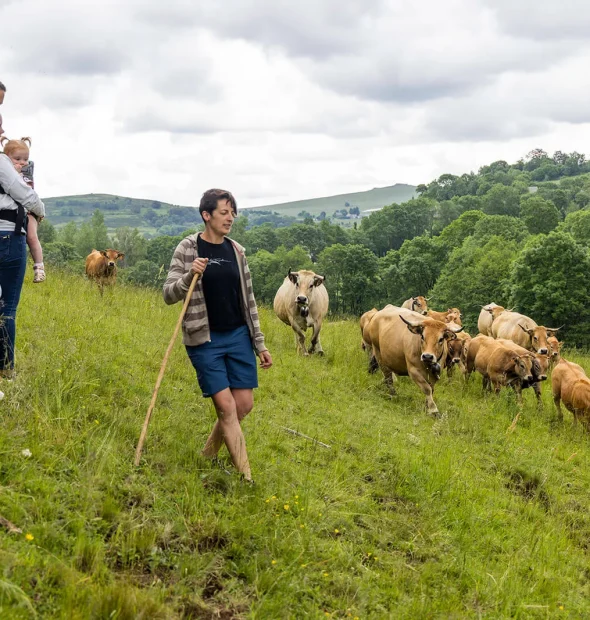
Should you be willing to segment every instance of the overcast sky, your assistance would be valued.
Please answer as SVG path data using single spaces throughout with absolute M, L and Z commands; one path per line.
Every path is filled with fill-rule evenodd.
M 427 182 L 445 172 L 464 173 L 501 158 L 513 162 L 533 148 L 590 152 L 590 3 L 584 0 L 357 0 L 107 0 L 0 0 L 0 79 L 8 88 L 2 111 L 6 136 L 32 136 L 36 186 L 42 197 L 102 192 L 196 206 L 204 189 L 219 186 L 233 191 L 242 207 L 363 190 L 394 184 Z

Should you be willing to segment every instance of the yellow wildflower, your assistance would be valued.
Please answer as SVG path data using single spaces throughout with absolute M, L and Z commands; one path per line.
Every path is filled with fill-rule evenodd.
M 305 528 L 305 525 L 304 524 L 300 524 L 300 528 L 303 529 Z
M 30 541 L 34 540 L 34 536 L 30 533 L 28 533 L 25 535 L 25 539 L 28 541 Z
M 324 572 L 323 575 L 325 577 L 326 577 L 330 574 L 328 572 Z
M 274 565 L 278 562 L 277 561 L 273 559 L 271 563 L 273 565 Z
M 336 529 L 335 528 L 334 533 L 338 534 L 340 532 L 338 531 L 340 530 Z
M 285 504 L 284 506 L 284 510 L 287 511 L 289 511 L 290 508 L 288 504 Z

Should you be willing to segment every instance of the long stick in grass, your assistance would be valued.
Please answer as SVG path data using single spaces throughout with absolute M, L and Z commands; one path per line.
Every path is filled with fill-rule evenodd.
M 186 296 L 185 301 L 173 334 L 162 362 L 160 370 L 150 404 L 146 415 L 135 455 L 135 466 L 139 465 L 142 451 L 145 440 L 150 419 L 156 402 L 157 396 L 163 377 L 167 363 L 175 342 L 194 289 L 199 278 L 199 274 L 195 273 Z
M 278 426 L 283 430 L 289 433 L 306 439 L 311 441 L 319 445 L 328 449 L 331 449 L 331 446 L 315 439 L 298 431 L 282 426 Z

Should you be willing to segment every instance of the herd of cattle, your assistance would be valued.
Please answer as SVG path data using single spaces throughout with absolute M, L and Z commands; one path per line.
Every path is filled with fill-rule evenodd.
M 421 295 L 407 300 L 400 308 L 389 304 L 380 310 L 373 308 L 360 317 L 361 345 L 369 354 L 369 373 L 381 369 L 391 393 L 395 392 L 394 381 L 396 376 L 409 376 L 425 395 L 427 412 L 437 417 L 439 410 L 433 398 L 434 387 L 445 367 L 450 377 L 455 367 L 460 367 L 466 382 L 474 371 L 482 375 L 484 390 L 494 390 L 497 394 L 503 386 L 511 387 L 522 403 L 522 390 L 532 387 L 539 403 L 541 398 L 541 383 L 547 379 L 550 370 L 553 395 L 559 418 L 563 419 L 561 403 L 590 431 L 590 380 L 581 367 L 561 357 L 562 343 L 555 337 L 560 328 L 541 326 L 529 317 L 493 303 L 482 307 L 478 321 L 479 334 L 473 338 L 463 330 L 461 311 L 457 308 L 450 308 L 445 312 L 437 312 L 428 308 L 428 300 Z M 307 270 L 295 272 L 290 270 L 274 298 L 274 309 L 277 316 L 295 331 L 297 349 L 305 355 L 315 352 L 323 353 L 319 338 L 322 322 L 328 311 L 329 300 L 323 277 Z M 309 353 L 305 346 L 305 332 L 309 328 L 313 329 Z

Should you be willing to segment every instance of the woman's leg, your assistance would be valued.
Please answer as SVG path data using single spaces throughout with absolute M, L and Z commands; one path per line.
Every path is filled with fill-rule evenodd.
M 246 448 L 245 440 L 240 425 L 237 404 L 230 388 L 227 388 L 211 396 L 217 413 L 218 419 L 216 426 L 211 434 L 203 452 L 207 456 L 215 456 L 211 452 L 218 441 L 219 434 L 220 434 L 229 451 L 234 465 L 239 472 L 242 473 L 247 480 L 251 480 L 251 473 Z M 215 428 L 219 429 L 216 433 Z
M 232 395 L 234 399 L 238 419 L 240 423 L 253 408 L 253 389 L 230 389 Z M 203 455 L 212 458 L 217 455 L 224 441 L 220 422 L 218 420 L 215 424 L 213 429 L 207 441 L 203 450 Z
M 9 234 L 0 236 L 0 285 L 2 292 L 0 315 L 2 318 L 0 328 L 0 371 L 10 371 L 14 368 L 15 332 L 15 319 L 26 268 L 26 251 L 25 236 Z

